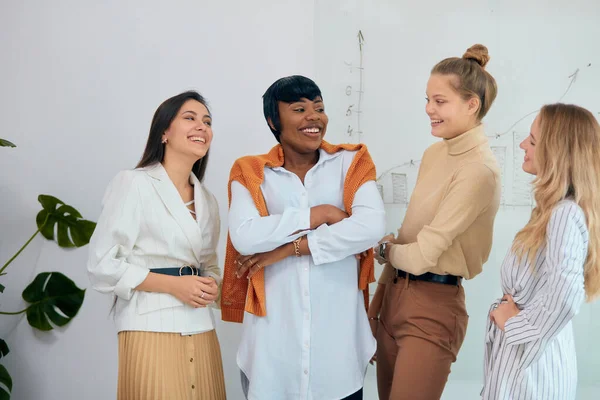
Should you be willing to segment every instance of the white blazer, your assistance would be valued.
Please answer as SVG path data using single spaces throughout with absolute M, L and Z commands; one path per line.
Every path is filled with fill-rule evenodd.
M 191 265 L 202 267 L 201 275 L 214 277 L 220 285 L 221 275 L 218 265 L 216 249 L 220 231 L 220 223 L 218 205 L 213 195 L 191 173 L 190 180 L 194 187 L 196 222 L 162 165 L 158 163 L 152 166 L 119 172 L 109 185 L 103 200 L 103 208 L 89 246 L 89 258 L 87 267 L 93 288 L 101 292 L 117 295 L 115 318 L 118 331 L 131 330 L 136 331 L 173 332 L 187 334 L 204 332 L 214 329 L 214 318 L 210 308 L 194 308 L 183 303 L 173 296 L 165 293 L 155 293 L 133 290 L 142 282 L 153 268 L 177 267 Z

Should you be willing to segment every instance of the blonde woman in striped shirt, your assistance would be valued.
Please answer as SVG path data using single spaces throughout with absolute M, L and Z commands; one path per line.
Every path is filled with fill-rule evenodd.
M 521 399 L 570 400 L 576 398 L 577 368 L 572 321 L 584 300 L 590 301 L 600 293 L 600 261 L 598 257 L 600 246 L 600 159 L 600 125 L 589 111 L 574 105 L 555 104 L 544 106 L 532 125 L 530 136 L 523 141 L 520 146 L 525 152 L 523 170 L 535 176 L 533 187 L 536 204 L 528 223 L 517 235 L 501 269 L 501 279 L 504 296 L 492 305 L 486 338 L 483 398 L 487 400 Z

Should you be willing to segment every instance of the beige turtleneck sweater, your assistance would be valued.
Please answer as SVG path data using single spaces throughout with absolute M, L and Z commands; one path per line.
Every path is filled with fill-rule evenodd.
M 494 219 L 499 206 L 501 190 L 500 173 L 497 163 L 484 132 L 484 126 L 480 125 L 455 138 L 441 141 L 431 146 L 425 151 L 420 167 L 416 184 L 402 225 L 389 251 L 389 261 L 383 271 L 378 283 L 388 283 L 395 275 L 392 267 L 417 275 L 429 272 L 445 275 L 450 274 L 470 279 L 482 272 L 482 266 L 487 260 L 491 249 Z

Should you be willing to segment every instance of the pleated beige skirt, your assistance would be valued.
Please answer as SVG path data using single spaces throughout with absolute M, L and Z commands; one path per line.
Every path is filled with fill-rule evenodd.
M 118 334 L 119 348 L 118 391 L 117 400 L 225 400 L 226 396 L 220 347 L 215 330 L 203 333 L 183 336 L 177 333 L 169 333 L 134 331 L 123 331 Z

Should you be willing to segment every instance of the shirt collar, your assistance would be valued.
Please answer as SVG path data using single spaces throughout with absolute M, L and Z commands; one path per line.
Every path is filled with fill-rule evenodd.
M 341 150 L 334 153 L 329 153 L 322 148 L 321 148 L 317 151 L 319 151 L 319 159 L 313 168 L 316 167 L 325 162 L 336 158 L 340 156 L 342 154 Z M 277 171 L 288 171 L 282 166 L 278 166 L 280 167 L 273 167 L 272 170 Z

